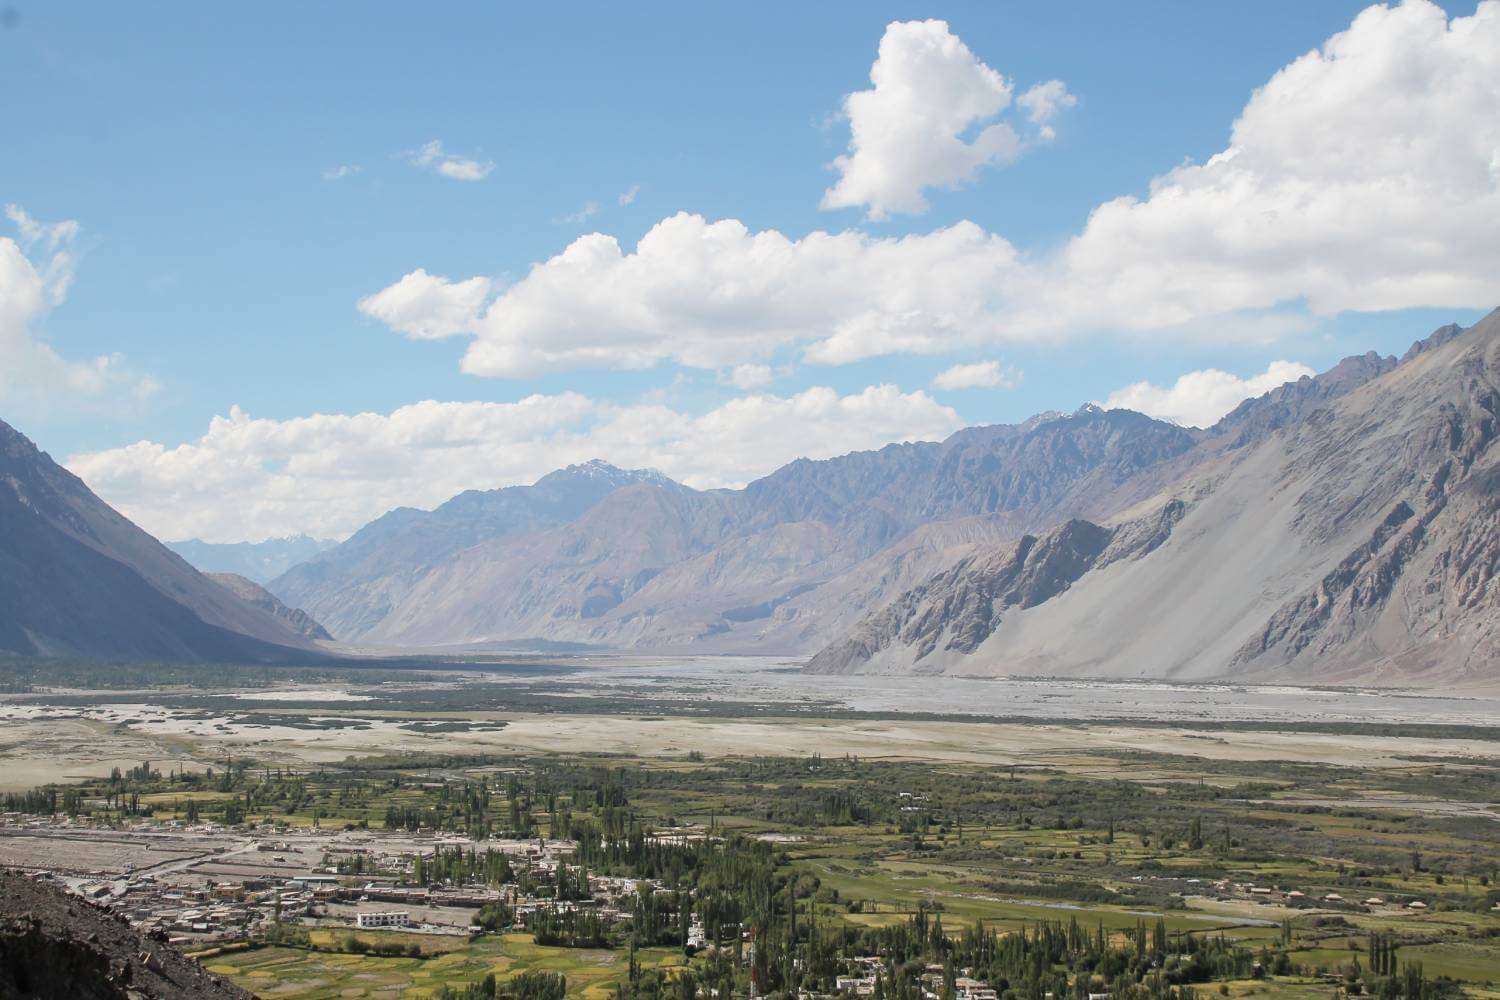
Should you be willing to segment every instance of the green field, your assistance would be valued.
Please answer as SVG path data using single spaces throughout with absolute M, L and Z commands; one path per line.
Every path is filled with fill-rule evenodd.
M 625 954 L 621 951 L 537 947 L 525 933 L 491 936 L 470 943 L 465 939 L 443 939 L 424 935 L 363 933 L 361 937 L 416 942 L 435 957 L 419 959 L 375 957 L 271 947 L 205 959 L 207 969 L 230 978 L 265 998 L 282 997 L 294 1000 L 340 1000 L 345 997 L 384 1000 L 429 996 L 445 985 L 460 986 L 483 979 L 487 972 L 502 980 L 520 972 L 542 970 L 566 975 L 570 994 L 600 1000 L 611 995 L 614 985 L 622 979 Z M 686 964 L 679 950 L 650 949 L 639 952 L 637 958 L 646 967 L 668 969 Z

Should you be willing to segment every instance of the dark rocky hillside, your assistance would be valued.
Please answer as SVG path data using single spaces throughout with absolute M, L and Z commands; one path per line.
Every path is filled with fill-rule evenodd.
M 117 917 L 65 892 L 60 886 L 0 870 L 0 996 L 10 1000 L 252 1000 L 254 995 L 213 975 L 163 941 L 141 935 Z

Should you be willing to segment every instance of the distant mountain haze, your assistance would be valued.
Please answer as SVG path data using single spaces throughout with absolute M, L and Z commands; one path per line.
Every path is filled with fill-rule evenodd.
M 670 493 L 687 491 L 654 470 L 627 471 L 596 461 L 553 472 L 533 485 L 462 493 L 432 511 L 398 507 L 362 528 L 345 542 L 293 568 L 269 584 L 267 589 L 292 606 L 304 608 L 342 641 L 373 637 L 379 624 L 435 566 L 442 565 L 466 549 L 486 541 L 543 530 L 573 520 L 620 487 L 645 483 Z
M 316 539 L 305 535 L 268 539 L 262 542 L 214 543 L 193 539 L 164 543 L 201 572 L 235 574 L 262 585 L 296 565 L 338 544 L 335 540 Z

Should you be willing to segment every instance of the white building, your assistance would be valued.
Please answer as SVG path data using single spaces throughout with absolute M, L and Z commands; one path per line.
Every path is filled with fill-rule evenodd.
M 362 928 L 403 927 L 411 926 L 410 914 L 406 911 L 387 911 L 385 912 L 361 912 L 357 914 L 357 927 Z

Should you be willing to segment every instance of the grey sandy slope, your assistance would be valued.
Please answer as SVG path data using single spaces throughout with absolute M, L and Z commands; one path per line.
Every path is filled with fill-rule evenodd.
M 1500 395 L 1500 315 L 1498 311 L 1465 333 L 1447 327 L 1415 346 L 1400 363 L 1372 357 L 1345 362 L 1342 391 L 1322 391 L 1309 380 L 1254 401 L 1225 420 L 1185 461 L 1141 477 L 1155 492 L 1103 522 L 1072 520 L 1007 544 L 982 547 L 890 601 L 811 659 L 809 669 L 828 672 L 882 671 L 1464 684 L 1500 681 L 1496 572 L 1500 565 L 1500 473 L 1495 442 Z
M 306 655 L 313 645 L 306 637 L 207 578 L 99 499 L 80 481 L 7 424 L 0 422 L 0 651 L 48 655 L 61 654 L 179 660 L 283 660 Z

